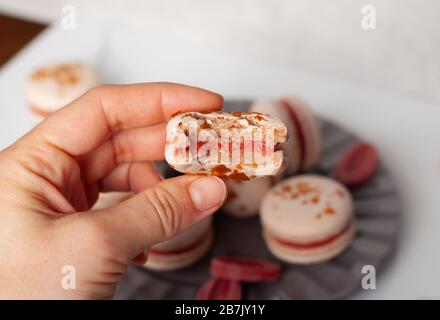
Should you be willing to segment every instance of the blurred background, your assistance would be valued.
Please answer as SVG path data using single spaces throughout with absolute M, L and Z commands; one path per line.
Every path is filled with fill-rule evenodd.
M 436 0 L 369 0 L 338 0 L 334 1 L 316 0 L 279 0 L 275 1 L 261 0 L 240 0 L 227 3 L 222 1 L 180 0 L 153 1 L 147 0 L 106 1 L 64 0 L 0 0 L 0 58 L 3 63 L 45 26 L 61 19 L 62 15 L 61 7 L 66 4 L 74 6 L 79 20 L 85 15 L 129 22 L 136 26 L 164 34 L 177 33 L 208 47 L 235 55 L 254 58 L 264 61 L 329 74 L 434 102 L 440 103 L 440 54 L 440 29 L 438 25 L 438 15 L 440 11 L 440 2 Z M 376 9 L 376 30 L 361 29 L 361 7 L 370 4 Z M 11 17 L 18 18 L 24 22 L 14 21 Z
M 440 0 L 244 0 L 224 1 L 202 0 L 93 0 L 0 0 L 0 149 L 9 145 L 41 120 L 29 112 L 25 95 L 25 81 L 36 67 L 63 61 L 83 61 L 97 67 L 103 82 L 176 81 L 204 87 L 224 94 L 226 99 L 252 99 L 298 93 L 308 101 L 318 115 L 326 118 L 376 145 L 383 161 L 398 187 L 402 209 L 402 221 L 396 252 L 392 254 L 387 267 L 380 272 L 376 290 L 358 292 L 351 298 L 440 298 L 437 278 L 440 267 L 440 255 L 438 251 L 440 218 L 438 200 L 440 185 L 440 107 L 440 31 L 439 24 Z

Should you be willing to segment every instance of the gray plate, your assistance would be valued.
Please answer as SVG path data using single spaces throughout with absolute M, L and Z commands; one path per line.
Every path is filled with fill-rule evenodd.
M 339 256 L 328 262 L 310 266 L 298 266 L 283 263 L 284 270 L 282 277 L 275 283 L 243 284 L 245 299 L 333 299 L 345 297 L 355 290 L 361 288 L 361 280 L 363 276 L 361 270 L 364 265 L 373 265 L 376 269 L 380 268 L 393 249 L 396 239 L 400 217 L 399 200 L 397 191 L 387 170 L 381 163 L 377 172 L 372 180 L 363 186 L 352 191 L 355 204 L 356 223 L 358 232 L 348 248 Z M 219 255 L 241 255 L 276 260 L 268 250 L 261 235 L 261 228 L 258 217 L 247 219 L 236 219 L 223 214 L 217 214 L 214 221 L 215 229 L 215 241 L 212 249 L 208 255 L 196 264 L 181 270 L 172 272 L 151 272 L 138 267 L 131 267 L 118 287 L 115 299 L 193 299 L 202 283 L 209 278 L 209 264 L 212 257 Z M 324 175 L 331 175 L 337 161 L 345 149 L 360 139 L 335 124 L 322 119 L 320 123 L 323 143 L 321 160 L 314 172 Z M 246 111 L 249 101 L 230 101 L 225 104 L 225 111 Z

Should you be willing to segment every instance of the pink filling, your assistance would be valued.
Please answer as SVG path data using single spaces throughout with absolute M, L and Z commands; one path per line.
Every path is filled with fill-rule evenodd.
M 272 236 L 274 240 L 284 246 L 290 247 L 296 249 L 312 249 L 326 245 L 337 239 L 350 229 L 351 225 L 352 225 L 350 221 L 340 232 L 330 237 L 326 238 L 322 240 L 306 243 L 301 243 L 293 242 L 281 239 L 274 236 Z

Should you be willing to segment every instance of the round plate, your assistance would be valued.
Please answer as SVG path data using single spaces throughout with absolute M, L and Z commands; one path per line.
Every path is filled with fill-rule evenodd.
M 400 204 L 396 188 L 386 168 L 381 163 L 374 177 L 366 184 L 352 191 L 355 207 L 357 234 L 347 249 L 340 255 L 328 262 L 309 266 L 302 266 L 283 263 L 283 275 L 278 281 L 269 283 L 243 284 L 245 299 L 333 299 L 345 297 L 355 290 L 360 288 L 363 276 L 362 269 L 365 265 L 372 265 L 378 270 L 394 248 L 400 220 Z M 181 270 L 170 272 L 152 272 L 139 267 L 131 267 L 118 287 L 116 295 L 116 299 L 193 299 L 198 289 L 209 277 L 209 266 L 211 258 L 218 255 L 237 255 L 257 257 L 276 261 L 277 260 L 268 250 L 262 238 L 259 217 L 244 219 L 237 219 L 218 212 L 214 218 L 215 238 L 213 247 L 207 256 L 193 265 Z M 331 176 L 337 162 L 344 150 L 360 140 L 336 124 L 320 119 L 322 141 L 321 158 L 318 165 L 312 172 L 324 175 Z M 225 111 L 247 111 L 250 101 L 230 101 L 225 103 Z

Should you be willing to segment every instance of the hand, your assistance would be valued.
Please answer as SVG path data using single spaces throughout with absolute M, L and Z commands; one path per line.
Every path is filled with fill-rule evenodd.
M 226 191 L 223 180 L 213 177 L 184 176 L 161 181 L 151 161 L 163 159 L 166 121 L 177 111 L 215 111 L 222 107 L 223 100 L 221 96 L 201 89 L 174 84 L 161 83 L 157 84 L 114 85 L 95 88 L 52 115 L 0 154 L 0 298 L 39 299 L 97 299 L 112 298 L 117 284 L 130 263 L 145 263 L 149 246 L 169 238 L 216 211 L 225 199 Z M 137 191 L 135 196 L 109 209 L 89 211 L 101 191 Z M 76 275 L 76 290 L 65 290 L 62 285 L 63 266 L 74 266 Z

